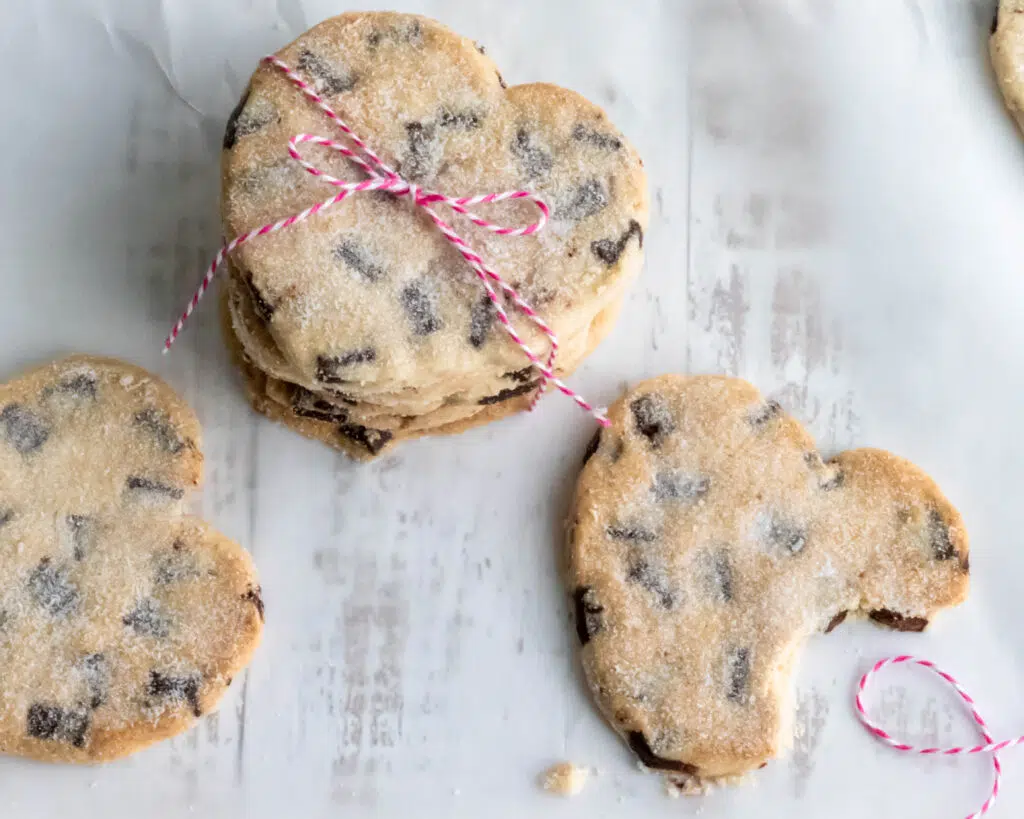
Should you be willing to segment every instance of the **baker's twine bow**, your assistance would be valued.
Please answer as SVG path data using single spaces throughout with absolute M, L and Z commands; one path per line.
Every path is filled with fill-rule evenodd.
M 857 715 L 868 731 L 881 741 L 898 751 L 929 756 L 956 756 L 990 754 L 994 773 L 992 788 L 988 797 L 977 811 L 969 815 L 965 819 L 977 819 L 985 815 L 994 805 L 999 793 L 1002 770 L 999 752 L 1024 743 L 1024 736 L 996 742 L 988 730 L 986 722 L 976 708 L 974 700 L 956 679 L 930 661 L 907 655 L 900 655 L 880 660 L 860 680 L 855 701 Z M 919 748 L 899 741 L 870 719 L 866 711 L 862 698 L 871 678 L 885 667 L 901 664 L 913 664 L 927 669 L 939 677 L 955 690 L 967 708 L 986 744 L 972 746 L 934 747 Z
M 596 418 L 603 427 L 611 425 L 606 416 L 554 375 L 553 369 L 558 350 L 558 340 L 552 329 L 518 293 L 484 262 L 481 256 L 440 217 L 432 206 L 443 205 L 464 216 L 474 224 L 498 235 L 511 237 L 528 236 L 543 230 L 550 215 L 549 206 L 537 195 L 525 189 L 465 197 L 452 197 L 422 188 L 405 179 L 373 152 L 311 87 L 284 62 L 272 55 L 264 58 L 262 62 L 277 69 L 337 126 L 354 148 L 324 137 L 303 133 L 290 138 L 288 147 L 289 155 L 310 174 L 339 189 L 335 195 L 286 218 L 239 235 L 220 248 L 188 305 L 165 341 L 164 352 L 168 351 L 209 286 L 217 270 L 231 252 L 253 239 L 288 228 L 340 203 L 352 194 L 370 191 L 384 191 L 399 197 L 407 197 L 425 212 L 444 236 L 460 252 L 480 281 L 504 330 L 540 374 L 539 383 L 530 405 L 532 410 L 549 382 Z M 531 201 L 541 213 L 537 221 L 523 227 L 513 228 L 495 224 L 474 214 L 470 209 L 478 205 L 491 204 L 520 199 Z M 341 180 L 318 168 L 301 155 L 298 147 L 306 142 L 338 152 L 363 170 L 367 178 L 358 182 Z M 495 287 L 548 337 L 551 350 L 543 362 L 514 328 Z

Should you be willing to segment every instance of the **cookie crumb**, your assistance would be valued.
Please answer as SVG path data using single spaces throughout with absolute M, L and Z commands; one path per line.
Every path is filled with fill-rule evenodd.
M 589 769 L 577 766 L 570 762 L 562 762 L 552 766 L 544 772 L 541 778 L 541 784 L 544 790 L 552 794 L 569 797 L 574 796 L 581 792 L 584 787 L 589 774 Z

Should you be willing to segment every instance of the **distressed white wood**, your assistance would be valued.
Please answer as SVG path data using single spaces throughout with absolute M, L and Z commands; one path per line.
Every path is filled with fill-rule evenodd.
M 511 82 L 547 80 L 573 87 L 604 105 L 646 157 L 653 207 L 646 268 L 613 334 L 572 380 L 587 396 L 607 403 L 629 382 L 664 371 L 725 372 L 750 378 L 807 422 L 827 451 L 866 443 L 893 448 L 929 469 L 962 508 L 973 536 L 974 595 L 925 636 L 894 635 L 856 624 L 810 644 L 798 678 L 795 748 L 745 787 L 679 803 L 663 796 L 658 779 L 643 774 L 585 697 L 559 574 L 560 526 L 590 422 L 567 401 L 550 398 L 540 411 L 455 438 L 418 441 L 373 466 L 356 466 L 249 413 L 221 345 L 214 302 L 204 304 L 169 359 L 159 356 L 160 342 L 216 246 L 217 151 L 224 120 L 257 59 L 339 8 L 326 0 L 132 0 L 0 4 L 3 199 L 0 262 L 4 286 L 1 373 L 71 350 L 119 355 L 157 370 L 188 397 L 204 421 L 208 482 L 196 509 L 251 549 L 262 575 L 268 616 L 265 644 L 218 712 L 186 735 L 104 769 L 73 769 L 0 759 L 0 810 L 7 816 L 405 817 L 682 815 L 763 817 L 962 816 L 987 787 L 986 763 L 903 759 L 867 740 L 849 713 L 850 687 L 868 659 L 907 648 L 949 665 L 969 686 L 1000 732 L 1024 727 L 1021 656 L 1017 495 L 1021 486 L 1024 338 L 1019 317 L 1024 287 L 1024 146 L 994 92 L 984 48 L 992 3 L 961 0 L 633 0 L 517 0 L 513 3 L 426 0 L 393 4 L 432 15 L 485 44 Z M 925 682 L 884 684 L 879 709 L 914 741 L 945 742 L 970 736 L 952 701 Z M 535 775 L 562 757 L 600 769 L 581 796 L 562 803 L 537 791 Z M 999 817 L 1024 811 L 1024 760 L 1010 753 Z

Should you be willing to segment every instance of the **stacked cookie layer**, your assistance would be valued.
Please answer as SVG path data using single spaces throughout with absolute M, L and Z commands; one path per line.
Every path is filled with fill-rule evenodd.
M 359 458 L 374 457 L 402 438 L 459 431 L 527 408 L 540 383 L 524 352 L 509 339 L 473 270 L 418 206 L 385 192 L 360 193 L 304 222 L 243 245 L 234 252 L 223 294 L 224 324 L 254 407 L 270 417 Z M 334 18 L 312 29 L 278 54 L 389 164 L 416 186 L 456 196 L 527 188 L 542 196 L 551 209 L 551 222 L 537 236 L 505 237 L 482 230 L 451 211 L 439 214 L 549 323 L 559 339 L 557 373 L 569 374 L 612 328 L 627 287 L 640 270 L 648 207 L 642 161 L 597 107 L 573 93 L 550 85 L 507 87 L 494 65 L 474 43 L 425 18 L 387 13 L 356 13 Z M 235 236 L 300 211 L 335 191 L 288 156 L 288 138 L 304 132 L 340 139 L 329 120 L 276 69 L 263 66 L 256 73 L 229 122 L 224 139 L 222 208 L 226 235 Z M 533 204 L 519 201 L 480 207 L 479 216 L 516 227 L 537 220 Z M 362 173 L 343 158 L 318 147 L 304 155 L 333 177 L 358 181 Z M 508 302 L 504 303 L 518 331 L 537 354 L 547 355 L 549 340 Z

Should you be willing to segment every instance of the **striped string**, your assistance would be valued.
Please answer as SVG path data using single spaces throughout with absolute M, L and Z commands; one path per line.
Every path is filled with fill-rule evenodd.
M 995 803 L 999 793 L 1002 770 L 999 753 L 1007 749 L 1024 743 L 1024 736 L 1000 741 L 994 740 L 985 721 L 977 709 L 974 700 L 956 679 L 929 661 L 904 654 L 880 660 L 860 680 L 855 700 L 855 708 L 859 719 L 874 737 L 898 751 L 928 756 L 960 756 L 984 754 L 990 754 L 994 773 L 990 794 L 978 810 L 971 814 L 965 819 L 978 819 L 988 813 Z M 886 667 L 902 664 L 911 664 L 927 669 L 947 683 L 959 696 L 965 705 L 985 743 L 973 746 L 931 747 L 919 748 L 897 740 L 872 720 L 867 713 L 863 701 L 863 695 L 872 677 Z
M 384 191 L 399 197 L 407 197 L 425 212 L 444 237 L 459 251 L 481 283 L 505 332 L 522 351 L 540 375 L 538 387 L 530 404 L 531 410 L 550 383 L 588 412 L 603 426 L 611 426 L 606 416 L 553 374 L 559 345 L 554 331 L 517 291 L 488 266 L 484 260 L 434 209 L 433 205 L 444 205 L 479 227 L 501 236 L 516 237 L 533 235 L 544 228 L 550 215 L 549 207 L 540 197 L 530 191 L 518 190 L 463 197 L 452 197 L 422 188 L 406 180 L 377 155 L 297 73 L 272 54 L 261 61 L 279 70 L 304 96 L 327 116 L 349 141 L 348 145 L 320 136 L 302 133 L 290 138 L 288 145 L 289 156 L 309 173 L 339 190 L 333 196 L 288 217 L 237 236 L 219 249 L 194 294 L 165 341 L 164 352 L 168 351 L 202 298 L 225 258 L 238 247 L 256 238 L 288 228 L 340 203 L 352 194 L 371 191 Z M 493 223 L 473 213 L 471 207 L 524 199 L 532 202 L 540 212 L 537 221 L 523 227 L 508 227 Z M 301 154 L 300 147 L 306 143 L 338 152 L 361 169 L 367 177 L 359 182 L 341 180 L 318 168 Z M 546 360 L 542 361 L 515 329 L 498 294 L 497 290 L 548 338 L 550 346 Z

